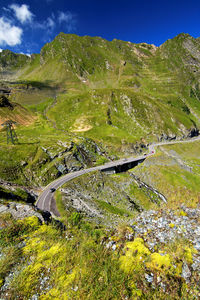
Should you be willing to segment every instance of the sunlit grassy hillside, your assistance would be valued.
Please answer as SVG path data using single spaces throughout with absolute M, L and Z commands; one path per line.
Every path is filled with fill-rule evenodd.
M 62 95 L 58 95 L 57 100 L 48 112 L 48 116 L 52 118 L 58 127 L 90 137 L 108 144 L 115 144 L 119 146 L 124 142 L 130 143 L 143 138 L 156 139 L 156 136 L 162 133 L 179 136 L 186 135 L 191 128 L 198 127 L 200 121 L 199 80 L 198 68 L 200 61 L 198 53 L 200 46 L 199 40 L 185 34 L 180 35 L 158 47 L 145 44 L 136 44 L 115 40 L 109 42 L 101 38 L 81 37 L 74 35 L 68 35 L 61 33 L 56 37 L 54 41 L 44 46 L 40 55 L 33 60 L 21 78 L 28 80 L 46 83 L 59 86 L 63 91 Z
M 108 153 L 120 155 L 131 153 L 136 142 L 150 142 L 155 141 L 163 134 L 169 137 L 187 137 L 193 127 L 196 131 L 200 122 L 200 105 L 199 74 L 198 67 L 200 63 L 199 53 L 200 41 L 186 34 L 182 34 L 158 47 L 144 43 L 138 44 L 116 40 L 110 42 L 98 37 L 79 36 L 60 33 L 52 42 L 45 45 L 39 54 L 29 57 L 22 55 L 13 54 L 9 51 L 3 51 L 0 58 L 1 74 L 3 85 L 11 89 L 10 101 L 24 106 L 27 110 L 18 105 L 13 111 L 5 107 L 0 109 L 0 120 L 7 118 L 17 120 L 16 131 L 22 144 L 15 147 L 10 146 L 7 154 L 5 132 L 0 131 L 1 149 L 3 154 L 2 165 L 6 161 L 7 166 L 13 158 L 17 163 L 17 170 L 21 169 L 20 165 L 26 155 L 30 163 L 33 159 L 31 152 L 38 153 L 39 160 L 43 162 L 44 148 L 51 152 L 50 147 L 58 148 L 59 140 L 66 141 L 81 141 L 81 137 L 92 139 Z M 34 177 L 44 173 L 55 174 L 49 170 L 55 167 L 55 163 L 51 163 L 42 170 L 37 171 Z M 15 71 L 15 79 L 4 80 L 5 72 L 11 73 Z M 6 158 L 6 155 L 12 158 L 9 162 Z M 34 150 L 29 151 L 29 147 Z
M 0 296 L 6 299 L 128 299 L 199 299 L 199 229 L 200 169 L 200 141 L 158 146 L 155 155 L 148 156 L 148 143 L 163 140 L 185 140 L 199 134 L 200 122 L 200 90 L 199 86 L 200 40 L 185 34 L 181 34 L 158 47 L 144 43 L 138 44 L 116 40 L 110 42 L 98 37 L 83 37 L 60 33 L 54 40 L 43 47 L 40 54 L 35 54 L 30 57 L 15 54 L 7 50 L 0 53 L 0 125 L 8 119 L 16 122 L 14 128 L 19 140 L 15 145 L 7 144 L 7 130 L 2 127 L 0 131 L 0 213 Z M 145 161 L 129 171 L 118 174 L 108 174 L 100 172 L 87 173 L 68 182 L 54 193 L 56 205 L 61 215 L 59 219 L 46 224 L 36 217 L 34 206 L 28 211 L 35 216 L 25 218 L 24 201 L 33 202 L 46 185 L 64 174 L 105 163 L 120 157 L 136 156 L 146 152 Z M 18 210 L 20 205 L 23 212 L 21 217 Z

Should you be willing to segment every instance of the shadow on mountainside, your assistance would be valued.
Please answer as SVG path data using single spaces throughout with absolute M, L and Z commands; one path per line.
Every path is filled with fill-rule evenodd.
M 49 80 L 44 81 L 44 82 L 32 80 L 17 80 L 15 81 L 9 81 L 6 83 L 13 85 L 20 85 L 24 86 L 25 85 L 27 89 L 30 88 L 46 89 L 54 91 L 58 90 L 60 87 L 59 85 L 55 85 L 55 83 L 53 81 Z
M 16 144 L 21 145 L 28 145 L 39 144 L 40 142 L 41 141 L 38 141 L 34 142 L 19 142 Z

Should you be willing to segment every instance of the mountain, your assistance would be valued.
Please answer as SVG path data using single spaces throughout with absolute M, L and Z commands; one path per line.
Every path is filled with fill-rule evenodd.
M 0 54 L 1 78 L 1 86 L 10 90 L 8 99 L 11 103 L 15 103 L 14 110 L 7 108 L 0 108 L 0 118 L 4 121 L 6 116 L 17 121 L 19 125 L 18 129 L 22 139 L 26 140 L 27 136 L 35 143 L 39 140 L 43 148 L 55 147 L 54 152 L 60 151 L 56 141 L 67 138 L 70 147 L 71 141 L 80 143 L 81 147 L 90 153 L 85 163 L 97 159 L 95 152 L 96 146 L 105 148 L 98 153 L 107 153 L 107 157 L 126 155 L 133 153 L 149 142 L 160 140 L 181 139 L 198 135 L 200 124 L 200 91 L 199 86 L 200 74 L 199 70 L 200 60 L 200 38 L 196 39 L 187 34 L 182 33 L 158 47 L 144 43 L 138 44 L 118 40 L 108 41 L 102 38 L 60 33 L 54 40 L 43 47 L 40 54 L 34 54 L 29 57 L 22 54 L 16 54 L 4 49 Z M 57 166 L 52 172 L 52 163 L 43 170 L 55 175 L 57 171 Z M 88 147 L 88 137 L 92 143 Z M 32 165 L 28 171 L 32 170 Z
M 10 119 L 18 120 L 19 125 L 33 124 L 25 128 L 18 127 L 24 140 L 27 135 L 34 141 L 39 139 L 42 147 L 47 148 L 46 142 L 50 141 L 49 136 L 57 142 L 58 136 L 54 134 L 55 128 L 59 133 L 60 138 L 67 136 L 68 142 L 85 140 L 85 146 L 88 138 L 102 147 L 110 155 L 123 155 L 134 152 L 140 145 L 159 140 L 181 139 L 190 136 L 198 135 L 200 123 L 200 92 L 199 88 L 200 38 L 196 39 L 187 34 L 182 33 L 158 47 L 144 43 L 138 44 L 118 40 L 108 41 L 102 38 L 60 33 L 54 40 L 43 47 L 40 54 L 34 54 L 29 57 L 22 54 L 16 54 L 4 49 L 0 54 L 1 78 L 1 86 L 11 90 L 8 99 L 18 105 L 18 110 L 0 109 L 0 118 L 4 120 L 8 110 Z
M 11 77 L 14 78 L 18 77 L 21 69 L 26 66 L 29 62 L 31 60 L 29 56 L 22 54 L 13 53 L 12 51 L 8 50 L 2 50 L 0 53 L 0 80 L 5 80 L 11 78 Z
M 199 295 L 200 250 L 198 225 L 200 213 L 199 205 L 200 193 L 200 149 L 199 138 L 191 139 L 199 135 L 200 123 L 200 40 L 183 33 L 157 47 L 145 43 L 137 44 L 116 40 L 110 42 L 102 38 L 60 33 L 54 40 L 43 47 L 40 54 L 34 54 L 30 57 L 5 50 L 0 53 L 0 124 L 8 120 L 15 120 L 14 128 L 19 142 L 14 145 L 7 142 L 7 132 L 5 126 L 0 129 L 0 291 L 3 297 L 26 299 L 96 299 L 197 299 Z M 45 186 L 65 174 L 104 164 L 118 158 L 126 164 L 127 172 L 117 173 L 94 171 L 72 179 L 55 191 L 49 188 L 53 195 L 48 209 L 61 215 L 58 219 L 51 218 L 48 212 L 37 210 L 26 203 L 35 203 Z M 131 156 L 139 156 L 138 165 L 128 164 L 126 159 Z M 159 145 L 147 145 L 156 141 L 163 142 Z M 48 201 L 47 188 L 44 194 Z M 174 142 L 167 145 L 166 141 Z
M 26 55 L 22 54 L 13 53 L 12 51 L 8 50 L 2 50 L 0 53 L 0 65 L 1 71 L 3 70 L 7 70 L 9 69 L 14 70 L 12 69 L 17 69 L 21 68 L 30 61 L 30 57 Z
M 187 34 L 181 34 L 158 47 L 144 43 L 138 44 L 116 40 L 110 42 L 98 37 L 80 37 L 75 35 L 60 33 L 53 41 L 42 48 L 40 55 L 36 55 L 24 69 L 19 79 L 34 82 L 41 82 L 48 85 L 52 88 L 56 86 L 64 91 L 63 96 L 58 95 L 58 100 L 54 107 L 48 111 L 48 115 L 54 120 L 60 129 L 66 129 L 94 139 L 102 140 L 103 143 L 121 145 L 123 141 L 131 143 L 143 138 L 151 140 L 156 138 L 162 134 L 169 136 L 187 136 L 191 128 L 197 128 L 200 123 L 200 117 L 199 110 L 200 106 L 199 79 L 200 49 L 200 40 L 192 37 Z

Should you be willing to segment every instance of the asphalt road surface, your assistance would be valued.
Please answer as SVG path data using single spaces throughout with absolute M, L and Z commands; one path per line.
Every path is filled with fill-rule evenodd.
M 64 175 L 61 177 L 55 180 L 45 187 L 38 199 L 36 205 L 39 209 L 53 213 L 51 207 L 53 206 L 52 204 L 54 191 L 69 181 L 84 174 L 95 171 L 100 170 L 102 171 L 109 168 L 122 166 L 126 164 L 135 162 L 146 159 L 146 158 L 155 154 L 155 147 L 160 146 L 168 145 L 171 144 L 190 143 L 195 141 L 200 140 L 200 135 L 199 137 L 193 138 L 189 140 L 182 141 L 178 141 L 164 142 L 152 144 L 149 147 L 149 153 L 136 157 L 125 158 L 118 160 L 109 162 L 103 165 L 86 169 L 85 169 Z M 55 207 L 55 202 L 54 205 Z

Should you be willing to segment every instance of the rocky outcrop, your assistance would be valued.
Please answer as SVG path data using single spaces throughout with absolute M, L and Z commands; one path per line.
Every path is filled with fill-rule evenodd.
M 11 214 L 14 219 L 23 219 L 27 217 L 36 216 L 42 223 L 43 221 L 44 223 L 45 219 L 42 215 L 42 214 L 37 211 L 36 210 L 32 205 L 18 203 L 16 202 L 10 202 L 6 204 L 0 204 L 0 214 L 3 213 L 7 213 Z
M 11 91 L 7 86 L 4 86 L 4 84 L 1 84 L 0 89 L 0 94 L 9 95 L 10 95 Z
M 179 136 L 181 135 L 169 134 L 163 133 L 159 136 L 157 136 L 157 140 L 160 142 L 165 141 L 182 140 L 189 138 L 191 138 L 199 136 L 199 129 L 197 127 L 193 127 L 193 128 L 186 130 L 183 135 Z
M 170 134 L 167 135 L 166 133 L 162 133 L 159 137 L 158 135 L 158 139 L 157 137 L 158 141 L 162 142 L 160 141 L 167 141 L 176 140 L 177 138 L 177 136 L 173 134 L 169 135 Z
M 99 146 L 92 140 L 87 138 L 83 138 L 81 143 L 76 143 L 72 142 L 68 145 L 64 144 L 60 141 L 57 143 L 62 146 L 62 151 L 58 151 L 54 152 L 50 149 L 49 149 L 42 147 L 42 150 L 46 153 L 50 160 L 51 161 L 55 160 L 57 158 L 63 158 L 60 162 L 55 164 L 55 166 L 58 171 L 58 176 L 72 172 L 77 171 L 86 167 L 87 166 L 92 166 L 94 161 L 95 162 L 99 155 L 102 156 L 107 156 L 107 153 Z
M 0 108 L 3 107 L 7 107 L 11 109 L 13 109 L 13 104 L 11 104 L 8 98 L 4 95 L 1 95 L 0 93 Z
M 0 199 L 14 200 L 27 202 L 28 203 L 33 203 L 36 201 L 37 197 L 37 190 L 17 185 L 18 184 L 11 183 L 0 179 Z
M 188 240 L 193 246 L 197 250 L 195 255 L 193 257 L 193 261 L 192 268 L 194 271 L 199 270 L 200 272 L 200 222 L 199 224 L 200 216 L 200 209 L 198 208 L 194 209 L 183 206 L 176 211 L 170 210 L 166 211 L 162 210 L 160 212 L 151 210 L 149 211 L 144 211 L 133 220 L 135 225 L 132 227 L 135 233 L 135 237 L 143 237 L 146 243 L 151 250 L 155 250 L 158 244 L 167 244 L 174 241 L 178 238 L 183 238 Z M 183 277 L 188 277 L 187 275 L 189 274 L 187 266 L 183 266 Z
M 199 129 L 197 128 L 193 128 L 189 130 L 187 137 L 190 138 L 194 137 L 199 136 Z
M 140 154 L 144 151 L 148 149 L 148 144 L 147 144 L 144 142 L 136 142 L 136 143 L 131 145 L 131 149 L 134 154 Z
M 74 209 L 78 212 L 80 212 L 89 217 L 92 218 L 96 217 L 103 218 L 103 214 L 101 212 L 95 204 L 95 203 L 91 201 L 91 196 L 87 197 L 79 192 L 71 189 L 62 189 L 62 193 L 64 194 L 65 200 L 65 206 L 66 210 Z
M 132 176 L 139 187 L 140 188 L 142 188 L 149 199 L 151 199 L 152 202 L 159 204 L 161 202 L 159 201 L 164 202 L 166 203 L 167 201 L 166 197 L 161 193 L 151 186 L 150 186 L 144 182 L 137 176 L 133 173 L 131 173 L 131 177 Z
M 47 211 L 43 211 L 39 209 L 35 206 L 31 204 L 26 204 L 15 202 L 0 202 L 0 217 L 2 213 L 3 214 L 11 214 L 14 219 L 17 220 L 19 219 L 23 220 L 25 218 L 35 216 L 38 218 L 41 223 L 50 224 L 51 224 L 60 229 L 65 229 L 65 225 L 60 221 L 56 219 L 54 215 Z M 0 229 L 1 231 L 1 226 Z
M 12 69 L 18 67 L 22 67 L 26 64 L 31 60 L 29 56 L 22 54 L 18 54 L 13 52 L 9 50 L 3 50 L 0 54 L 0 69 L 6 70 L 7 69 Z

